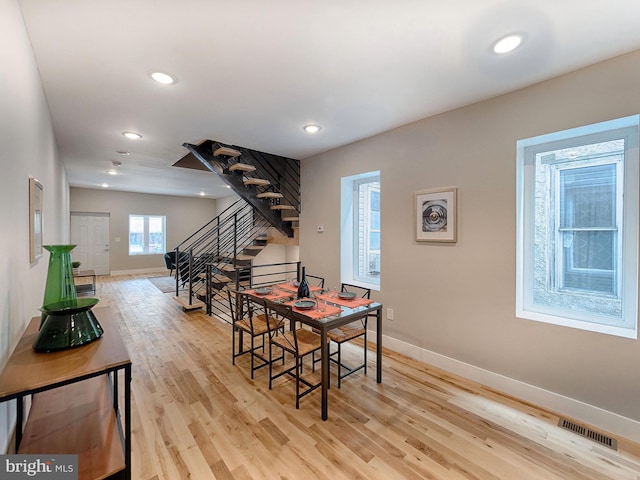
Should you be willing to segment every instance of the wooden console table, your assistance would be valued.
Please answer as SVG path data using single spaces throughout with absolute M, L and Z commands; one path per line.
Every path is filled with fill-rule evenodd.
M 110 477 L 131 480 L 131 406 L 130 399 L 131 361 L 108 307 L 95 307 L 94 312 L 105 332 L 100 338 L 86 345 L 57 352 L 39 353 L 31 349 L 40 325 L 40 315 L 32 319 L 0 376 L 0 402 L 15 399 L 17 403 L 16 452 L 22 454 L 78 454 L 79 479 L 100 479 Z M 119 406 L 119 373 L 124 370 L 124 413 Z M 23 432 L 24 408 L 24 397 L 32 395 L 32 404 Z

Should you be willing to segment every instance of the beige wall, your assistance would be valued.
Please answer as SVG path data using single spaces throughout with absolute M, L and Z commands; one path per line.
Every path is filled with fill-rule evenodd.
M 302 162 L 301 260 L 310 270 L 326 276 L 330 282 L 339 281 L 340 177 L 379 169 L 381 173 L 382 264 L 381 291 L 374 296 L 394 311 L 395 321 L 385 321 L 384 333 L 399 343 L 406 342 L 409 351 L 427 350 L 578 401 L 640 421 L 640 342 L 515 318 L 516 164 L 516 140 L 633 114 L 640 113 L 640 55 L 639 51 L 501 97 L 426 119 Z M 418 243 L 414 240 L 414 194 L 417 190 L 455 185 L 459 190 L 458 242 L 454 245 Z M 324 225 L 324 234 L 316 233 L 316 225 Z
M 29 230 L 28 213 L 29 209 L 28 180 L 31 175 L 43 184 L 43 244 L 67 243 L 69 231 L 69 197 L 66 176 L 59 160 L 50 117 L 28 38 L 25 31 L 19 7 L 15 0 L 0 0 L 0 57 L 2 61 L 2 72 L 0 78 L 0 165 L 2 172 L 0 179 L 0 251 L 5 252 L 0 258 L 0 370 L 4 367 L 28 321 L 39 312 L 43 297 L 48 265 L 48 252 L 31 265 L 29 258 Z M 5 453 L 9 434 L 15 423 L 15 402 L 0 403 L 0 453 Z
M 163 255 L 128 255 L 128 214 L 165 215 L 167 235 L 166 244 L 167 250 L 171 250 L 193 233 L 216 216 L 216 200 L 204 198 L 195 198 L 134 193 L 93 189 L 71 188 L 71 201 L 70 208 L 72 212 L 110 213 L 110 269 L 112 273 L 163 268 L 165 265 Z

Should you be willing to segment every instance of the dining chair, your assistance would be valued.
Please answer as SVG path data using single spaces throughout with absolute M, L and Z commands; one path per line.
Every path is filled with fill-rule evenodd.
M 250 301 L 248 295 L 244 294 L 240 291 L 229 289 L 227 292 L 232 321 L 232 364 L 235 365 L 235 359 L 250 352 L 251 358 L 251 377 L 253 380 L 255 371 L 267 365 L 270 361 L 270 357 L 266 356 L 265 345 L 265 339 L 268 333 L 267 319 L 265 315 L 256 315 L 255 308 Z M 250 348 L 246 350 L 244 344 L 244 333 L 250 336 Z M 261 337 L 261 343 L 257 346 L 255 342 L 257 337 Z
M 261 299 L 265 314 L 268 319 L 267 324 L 269 331 L 269 389 L 271 389 L 274 380 L 284 375 L 292 376 L 295 380 L 296 396 L 296 409 L 299 409 L 300 399 L 321 386 L 321 380 L 314 382 L 302 376 L 304 357 L 321 349 L 320 335 L 304 328 L 285 328 L 287 321 L 293 323 L 292 306 L 269 301 L 265 299 Z M 272 352 L 274 347 L 281 349 L 284 357 L 285 352 L 294 356 L 294 362 L 292 366 L 286 365 L 279 371 L 274 373 L 274 361 Z M 312 369 L 315 369 L 312 361 Z M 304 385 L 301 391 L 301 384 Z
M 327 336 L 329 340 L 337 345 L 337 350 L 330 354 L 329 359 L 337 364 L 338 388 L 341 388 L 341 380 L 351 374 L 363 369 L 366 376 L 367 370 L 367 325 L 368 315 L 364 317 L 348 324 L 328 331 Z M 342 359 L 342 344 L 353 340 L 363 336 L 363 363 L 357 366 L 350 366 L 344 363 Z M 370 299 L 371 289 L 345 283 L 341 283 L 341 292 L 347 292 L 354 293 L 361 298 Z M 314 362 L 320 361 L 314 355 Z
M 306 279 L 307 277 L 310 286 L 316 286 L 322 288 L 324 288 L 325 279 L 323 277 L 307 274 L 306 275 Z

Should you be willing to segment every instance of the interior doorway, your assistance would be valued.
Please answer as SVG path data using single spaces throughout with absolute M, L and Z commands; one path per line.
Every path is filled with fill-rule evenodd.
M 70 226 L 71 230 L 70 235 L 71 243 L 77 245 L 72 251 L 72 260 L 81 262 L 80 270 L 93 270 L 96 275 L 110 275 L 110 262 L 109 225 L 110 217 L 109 213 L 99 213 L 71 212 Z

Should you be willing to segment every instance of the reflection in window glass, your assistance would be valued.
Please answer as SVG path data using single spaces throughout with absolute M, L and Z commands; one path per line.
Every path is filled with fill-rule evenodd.
M 341 218 L 343 227 L 341 233 L 341 277 L 343 282 L 357 284 L 370 288 L 379 288 L 380 281 L 381 237 L 380 202 L 380 172 L 375 172 L 342 178 Z
M 518 317 L 633 338 L 637 336 L 638 268 L 637 242 L 638 168 L 638 115 L 524 140 L 518 142 L 518 282 L 516 303 Z

